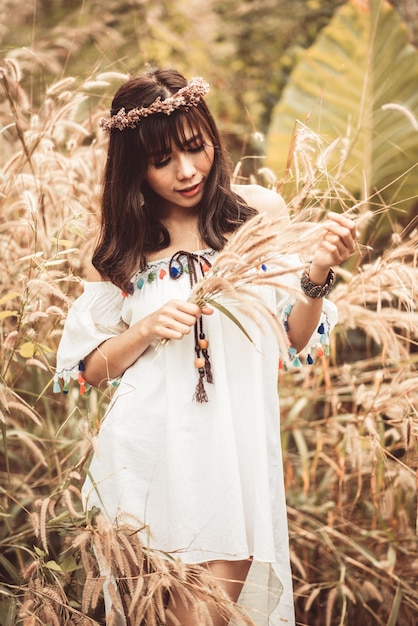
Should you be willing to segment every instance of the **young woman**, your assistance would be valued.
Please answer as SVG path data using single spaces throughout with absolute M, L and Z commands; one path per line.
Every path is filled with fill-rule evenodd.
M 110 116 L 101 122 L 110 137 L 104 181 L 100 234 L 92 257 L 92 269 L 83 293 L 69 312 L 58 354 L 57 374 L 66 384 L 81 373 L 81 383 L 97 386 L 119 379 L 119 385 L 100 430 L 83 493 L 87 510 L 96 505 L 115 523 L 127 515 L 148 529 L 150 547 L 179 556 L 187 563 L 203 563 L 220 580 L 234 601 L 249 607 L 257 624 L 294 624 L 292 591 L 279 427 L 277 383 L 279 349 L 271 328 L 262 331 L 248 320 L 254 344 L 223 313 L 187 301 L 192 286 L 212 263 L 232 233 L 259 211 L 275 217 L 287 212 L 280 195 L 257 186 L 231 186 L 229 162 L 221 138 L 204 99 L 209 87 L 200 77 L 188 81 L 175 70 L 156 70 L 124 83 L 115 95 Z M 326 334 L 335 322 L 335 307 L 324 298 L 333 280 L 332 266 L 345 261 L 354 250 L 355 228 L 352 220 L 330 212 L 310 266 L 301 283 L 306 302 L 267 288 L 268 303 L 278 312 L 285 310 L 289 342 L 297 352 L 316 339 L 319 324 Z M 169 607 L 183 626 L 196 623 L 179 598 L 171 598 Z M 224 619 L 213 613 L 214 626 L 224 626 Z

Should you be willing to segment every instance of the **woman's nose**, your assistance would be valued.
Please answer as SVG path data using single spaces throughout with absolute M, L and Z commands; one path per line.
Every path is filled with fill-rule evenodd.
M 196 171 L 195 165 L 194 164 L 193 155 L 186 153 L 181 153 L 178 155 L 177 168 L 177 176 L 180 180 L 183 179 L 188 179 L 192 178 Z

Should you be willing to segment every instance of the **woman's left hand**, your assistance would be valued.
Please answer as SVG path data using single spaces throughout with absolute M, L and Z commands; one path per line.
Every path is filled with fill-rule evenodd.
M 354 221 L 341 214 L 330 212 L 327 215 L 327 219 L 324 224 L 324 231 L 312 259 L 311 267 L 327 269 L 334 265 L 339 265 L 345 261 L 352 255 L 355 250 L 356 244 L 356 226 Z

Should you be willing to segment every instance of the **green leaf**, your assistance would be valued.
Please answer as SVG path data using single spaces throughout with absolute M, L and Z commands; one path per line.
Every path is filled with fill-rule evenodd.
M 392 603 L 391 612 L 389 618 L 387 622 L 387 626 L 395 626 L 399 623 L 398 619 L 399 617 L 399 613 L 401 608 L 403 596 L 401 585 L 399 585 L 396 590 L 396 593 Z
M 19 292 L 13 291 L 0 298 L 0 306 L 17 297 L 20 295 Z
M 84 240 L 86 239 L 85 231 L 76 223 L 74 222 L 70 222 L 67 227 L 69 232 L 70 232 L 78 236 Z
M 15 316 L 18 314 L 16 310 L 6 310 L 0 312 L 0 321 L 7 318 L 8 317 Z
M 17 599 L 11 596 L 7 597 L 4 594 L 0 601 L 0 624 L 15 624 L 17 615 Z
M 51 570 L 61 572 L 63 571 L 62 567 L 55 561 L 54 560 L 50 560 L 45 563 L 45 565 L 46 567 Z
M 418 50 L 408 42 L 407 29 L 392 6 L 381 0 L 371 0 L 371 10 L 358 8 L 357 3 L 349 2 L 341 7 L 310 49 L 305 52 L 292 74 L 280 101 L 274 109 L 271 128 L 268 137 L 267 164 L 283 176 L 295 126 L 297 120 L 319 135 L 327 145 L 338 139 L 337 149 L 333 150 L 328 161 L 328 168 L 332 177 L 341 166 L 341 181 L 345 188 L 360 198 L 380 192 L 376 200 L 408 211 L 417 201 L 418 123 Z
M 17 584 L 21 584 L 21 574 L 14 564 L 4 555 L 0 554 L 0 564 L 4 572 L 7 572 L 7 578 L 9 583 Z M 0 623 L 1 625 L 1 620 Z
M 25 342 L 20 346 L 19 353 L 22 357 L 28 359 L 33 357 L 35 353 L 36 349 L 36 346 L 31 342 Z
M 205 302 L 211 306 L 215 308 L 230 319 L 240 329 L 253 345 L 255 345 L 249 334 L 241 323 L 231 311 L 216 301 L 208 298 Z
M 6 425 L 2 420 L 0 423 L 0 427 L 2 435 L 3 445 L 4 456 L 6 475 L 7 473 L 8 486 L 10 487 L 11 484 L 10 465 L 9 455 L 7 443 L 7 434 Z
M 77 563 L 73 556 L 67 556 L 60 564 L 61 570 L 65 572 L 71 572 L 76 571 L 80 567 Z
M 73 246 L 74 244 L 74 242 L 70 240 L 64 239 L 57 239 L 56 237 L 52 237 L 51 239 L 52 243 L 57 244 L 61 246 L 66 247 L 68 248 Z

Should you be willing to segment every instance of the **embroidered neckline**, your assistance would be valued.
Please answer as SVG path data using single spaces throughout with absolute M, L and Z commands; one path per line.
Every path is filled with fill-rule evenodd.
M 145 284 L 149 284 L 158 279 L 162 280 L 167 277 L 176 279 L 182 271 L 186 274 L 190 273 L 188 263 L 172 263 L 172 259 L 181 253 L 177 252 L 170 257 L 166 257 L 148 262 L 144 270 L 138 270 L 134 275 L 131 281 L 132 289 L 132 293 L 136 288 L 141 289 Z M 205 261 L 205 257 L 211 257 L 217 254 L 215 250 L 209 248 L 190 253 L 186 253 L 194 257 L 201 258 L 203 271 L 205 272 L 209 269 L 209 265 Z
M 146 269 L 160 264 L 169 264 L 170 260 L 180 252 L 179 250 L 172 255 L 158 259 L 152 260 L 146 264 Z M 198 257 L 201 256 L 212 256 L 218 252 L 211 248 L 205 248 L 207 249 L 202 249 L 195 251 L 187 252 L 187 253 Z M 141 273 L 139 271 L 137 274 Z
M 130 284 L 130 294 L 135 293 L 137 289 L 141 290 L 147 284 L 160 280 L 178 280 L 183 276 L 187 276 L 191 288 L 204 276 L 211 266 L 211 262 L 208 257 L 212 257 L 216 254 L 213 248 L 192 253 L 184 250 L 177 251 L 169 258 L 158 259 L 147 264 L 145 269 L 136 273 Z M 209 343 L 203 328 L 203 316 L 200 316 L 194 325 L 195 355 L 194 364 L 198 374 L 198 379 L 193 399 L 199 403 L 208 402 L 208 397 L 204 382 L 213 383 L 213 375 L 208 350 Z

